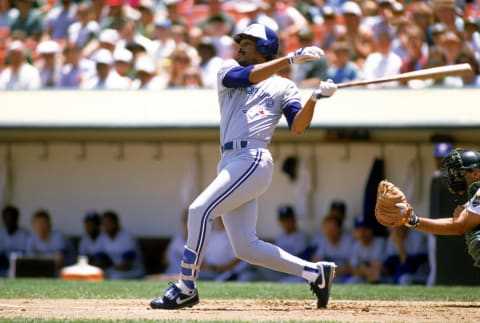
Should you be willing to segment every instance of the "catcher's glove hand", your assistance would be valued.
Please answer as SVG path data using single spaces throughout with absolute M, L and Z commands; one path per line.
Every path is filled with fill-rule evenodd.
M 400 189 L 390 182 L 386 180 L 382 180 L 378 185 L 375 212 L 375 216 L 378 222 L 387 227 L 393 227 L 405 225 L 410 226 L 411 219 L 415 216 L 413 209 L 408 203 L 404 194 Z

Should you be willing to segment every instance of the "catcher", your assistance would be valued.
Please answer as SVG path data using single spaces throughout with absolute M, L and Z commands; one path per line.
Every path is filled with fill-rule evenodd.
M 463 205 L 457 206 L 451 218 L 445 218 L 435 219 L 420 217 L 416 215 L 400 189 L 386 180 L 381 181 L 378 186 L 375 216 L 381 224 L 388 227 L 405 226 L 436 235 L 454 235 L 465 234 L 467 249 L 474 261 L 474 266 L 480 267 L 480 153 L 476 151 L 457 148 L 451 150 L 441 163 L 441 168 L 447 171 L 446 182 L 451 193 L 467 194 L 468 202 Z

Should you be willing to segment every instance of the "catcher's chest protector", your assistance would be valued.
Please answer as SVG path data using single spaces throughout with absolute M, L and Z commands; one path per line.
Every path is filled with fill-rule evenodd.
M 467 246 L 468 253 L 470 254 L 474 261 L 474 266 L 480 267 L 480 226 L 479 226 L 465 233 L 465 237 Z M 468 189 L 468 195 L 469 203 L 480 203 L 480 192 L 477 194 L 480 188 L 480 182 L 473 182 Z

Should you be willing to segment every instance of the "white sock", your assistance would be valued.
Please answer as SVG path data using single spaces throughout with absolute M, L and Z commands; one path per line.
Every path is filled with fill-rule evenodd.
M 191 295 L 194 291 L 195 290 L 191 289 L 185 284 L 183 280 L 179 279 L 179 283 L 178 281 L 177 285 L 180 289 L 183 294 Z
M 309 282 L 314 282 L 318 276 L 319 272 L 319 269 L 305 266 L 302 272 L 302 277 L 308 281 Z

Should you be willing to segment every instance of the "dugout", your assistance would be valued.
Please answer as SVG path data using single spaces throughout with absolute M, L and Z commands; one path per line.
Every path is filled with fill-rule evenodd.
M 82 231 L 81 221 L 86 209 L 116 209 L 124 226 L 147 245 L 148 256 L 156 260 L 155 249 L 165 247 L 169 237 L 180 229 L 180 217 L 182 210 L 195 195 L 214 175 L 219 155 L 218 140 L 218 107 L 216 93 L 210 90 L 165 90 L 160 92 L 130 91 L 56 91 L 2 92 L 0 103 L 0 169 L 3 175 L 0 190 L 4 203 L 11 202 L 20 207 L 22 226 L 29 228 L 30 215 L 41 206 L 50 210 L 55 227 L 76 238 Z M 332 199 L 344 197 L 348 206 L 348 220 L 362 212 L 365 185 L 373 161 L 377 158 L 385 159 L 387 178 L 400 185 L 412 184 L 415 209 L 422 215 L 428 213 L 428 184 L 434 168 L 432 135 L 438 134 L 454 136 L 458 145 L 476 149 L 480 147 L 480 117 L 473 103 L 478 101 L 478 89 L 440 89 L 402 90 L 341 89 L 334 98 L 319 101 L 311 128 L 305 135 L 296 136 L 287 132 L 285 120 L 281 122 L 271 146 L 276 163 L 274 178 L 271 186 L 260 202 L 259 234 L 268 239 L 274 237 L 279 231 L 275 215 L 278 204 L 292 203 L 301 208 L 299 224 L 311 232 L 316 230 Z M 282 161 L 295 154 L 304 164 L 309 181 L 294 184 L 281 170 Z M 438 256 L 465 252 L 448 243 Z M 458 263 L 448 263 L 453 272 L 448 283 L 463 272 Z M 421 172 L 411 170 L 412 161 L 419 161 Z M 302 90 L 302 97 L 307 98 L 311 90 Z M 476 280 L 468 282 L 478 284 L 478 274 Z

